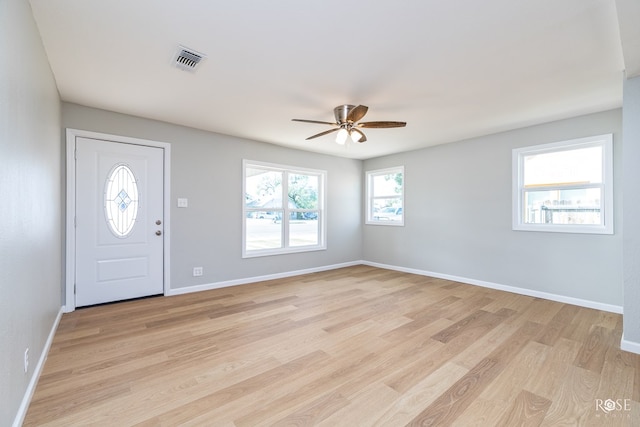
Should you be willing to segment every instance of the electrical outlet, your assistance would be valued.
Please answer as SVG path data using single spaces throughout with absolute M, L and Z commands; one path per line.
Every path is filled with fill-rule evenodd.
M 29 348 L 26 348 L 25 352 L 24 353 L 24 372 L 26 373 L 28 372 L 29 362 Z
M 203 267 L 194 267 L 193 270 L 193 276 L 195 277 L 202 276 L 203 274 Z

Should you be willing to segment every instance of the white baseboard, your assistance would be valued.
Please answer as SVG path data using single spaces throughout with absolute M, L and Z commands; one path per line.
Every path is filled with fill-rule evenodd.
M 358 265 L 365 265 L 392 270 L 443 279 L 499 290 L 539 298 L 615 313 L 622 314 L 623 310 L 622 306 L 607 304 L 594 301 L 511 286 L 451 275 L 385 264 L 360 260 L 349 262 L 324 266 L 301 270 L 297 270 L 273 274 L 219 282 L 179 288 L 171 289 L 166 294 L 167 296 L 184 294 L 264 281 L 290 277 L 300 275 Z
M 626 340 L 625 341 L 624 334 L 623 334 L 620 345 L 621 349 L 630 352 L 638 354 L 640 354 L 640 343 Z
M 565 303 L 619 314 L 623 312 L 623 307 L 594 301 L 511 286 L 446 274 L 373 262 L 360 260 L 349 262 L 324 266 L 307 269 L 284 272 L 280 273 L 212 283 L 173 289 L 166 293 L 167 296 L 184 294 L 264 281 L 290 277 L 300 275 L 358 265 L 365 265 L 392 270 L 425 276 L 444 279 L 477 286 L 493 289 Z
M 291 271 L 267 275 L 257 276 L 246 278 L 212 283 L 193 286 L 170 289 L 165 295 L 170 296 L 202 291 L 222 288 L 252 283 L 289 277 L 341 268 L 365 264 L 361 261 L 354 261 L 350 262 L 324 266 L 307 269 Z
M 528 289 L 494 283 L 456 276 L 421 270 L 413 269 L 378 263 L 362 261 L 362 264 L 382 268 L 409 273 L 449 280 L 508 292 L 570 304 L 578 306 L 600 310 L 620 314 L 623 312 L 623 307 L 619 306 L 555 294 Z
M 22 401 L 12 425 L 14 427 L 20 427 L 23 423 L 25 417 L 34 392 L 43 368 L 58 326 L 65 308 L 63 305 L 60 309 L 54 321 L 37 364 L 34 369 L 30 381 L 23 397 Z

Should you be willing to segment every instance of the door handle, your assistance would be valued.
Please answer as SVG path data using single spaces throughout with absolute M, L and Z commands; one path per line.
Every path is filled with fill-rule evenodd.
M 163 233 L 159 230 L 158 230 L 154 233 L 158 236 L 159 236 Z

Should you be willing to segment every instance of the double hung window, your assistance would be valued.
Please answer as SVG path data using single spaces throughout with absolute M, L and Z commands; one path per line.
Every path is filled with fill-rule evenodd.
M 513 150 L 513 230 L 609 234 L 613 234 L 613 184 L 612 135 L 610 134 L 517 149 Z
M 388 225 L 404 225 L 404 167 L 395 167 L 386 169 L 369 171 L 366 172 L 367 208 L 365 224 Z
M 251 257 L 296 252 L 325 249 L 325 193 L 326 171 L 301 168 L 244 160 L 243 165 L 243 182 L 244 192 L 243 215 L 243 257 Z

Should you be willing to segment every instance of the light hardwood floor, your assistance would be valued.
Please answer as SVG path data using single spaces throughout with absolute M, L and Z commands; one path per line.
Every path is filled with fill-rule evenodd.
M 386 426 L 422 425 L 491 426 L 577 426 L 640 426 L 640 356 L 619 350 L 622 324 L 621 315 L 437 279 L 363 266 L 172 297 L 160 297 L 82 309 L 63 316 L 25 420 L 24 426 L 179 426 L 255 426 L 259 425 Z

